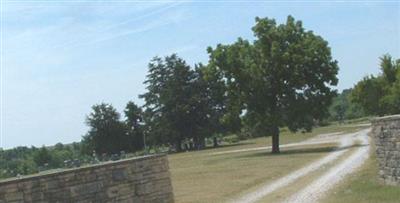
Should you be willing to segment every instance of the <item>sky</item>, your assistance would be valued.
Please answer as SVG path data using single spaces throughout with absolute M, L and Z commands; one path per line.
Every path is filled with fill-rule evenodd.
M 140 105 L 144 103 L 137 96 L 145 92 L 144 82 L 147 72 L 147 64 L 152 57 L 176 53 L 192 65 L 199 62 L 207 63 L 208 57 L 205 49 L 209 46 L 215 46 L 219 43 L 226 44 L 234 42 L 237 38 L 254 39 L 251 29 L 256 16 L 276 19 L 278 23 L 284 23 L 288 15 L 302 21 L 305 28 L 321 36 L 328 41 L 332 51 L 333 58 L 337 60 L 340 68 L 338 90 L 349 88 L 365 76 L 379 73 L 379 57 L 387 53 L 396 58 L 400 58 L 400 3 L 395 1 L 378 2 L 374 1 L 365 2 L 283 1 L 154 1 L 86 1 L 82 0 L 64 1 L 23 1 L 1 0 L 1 63 L 0 80 L 1 84 L 0 147 L 6 149 L 18 146 L 38 146 L 79 141 L 88 129 L 84 122 L 86 115 L 90 113 L 91 106 L 102 102 L 111 103 L 121 114 L 128 100 Z

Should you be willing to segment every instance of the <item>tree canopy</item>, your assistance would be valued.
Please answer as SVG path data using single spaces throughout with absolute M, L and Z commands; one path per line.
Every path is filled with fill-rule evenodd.
M 194 76 L 186 62 L 174 54 L 166 57 L 164 60 L 158 57 L 153 58 L 149 65 L 149 73 L 145 82 L 148 92 L 140 96 L 145 99 L 145 107 L 149 109 L 146 115 L 148 117 L 147 122 L 153 143 L 157 144 L 162 142 L 175 144 L 175 145 L 180 152 L 181 141 L 186 137 L 184 136 L 191 134 L 194 128 L 191 115 L 195 112 L 191 107 L 191 93 L 190 84 L 193 80 Z
M 377 76 L 373 76 L 373 75 L 365 77 L 355 85 L 354 89 L 351 96 L 353 102 L 361 105 L 366 112 L 371 115 L 384 115 L 395 114 L 400 113 L 400 59 L 395 60 L 394 61 L 390 55 L 385 55 L 380 58 L 381 62 L 381 69 L 382 73 Z
M 337 76 L 338 70 L 337 61 L 332 59 L 331 52 L 327 42 L 321 37 L 316 35 L 311 31 L 307 31 L 302 27 L 302 23 L 289 15 L 286 24 L 277 25 L 275 20 L 266 18 L 256 18 L 256 24 L 252 29 L 256 38 L 253 43 L 239 38 L 237 42 L 229 45 L 219 45 L 215 48 L 208 48 L 210 59 L 210 64 L 220 71 L 225 76 L 229 92 L 233 99 L 237 99 L 249 120 L 249 125 L 261 127 L 266 132 L 272 133 L 273 141 L 273 152 L 279 152 L 279 127 L 288 126 L 290 130 L 295 131 L 301 129 L 311 130 L 314 120 L 324 118 L 328 113 L 327 109 L 335 92 L 330 88 L 338 83 Z
M 126 106 L 124 111 L 126 119 L 125 118 L 125 123 L 127 128 L 126 130 L 133 148 L 132 151 L 137 151 L 143 149 L 145 146 L 144 134 L 143 113 L 142 109 L 133 102 L 129 101 Z
M 102 103 L 97 105 L 92 106 L 92 112 L 88 115 L 86 119 L 86 123 L 90 128 L 87 134 L 84 136 L 83 141 L 87 148 L 88 154 L 91 154 L 91 150 L 95 150 L 97 154 L 106 153 L 118 153 L 123 150 L 127 151 L 131 151 L 132 147 L 131 144 L 132 144 L 131 140 L 129 136 L 126 132 L 125 125 L 120 120 L 120 114 L 116 110 L 111 104 Z
M 166 143 L 173 144 L 177 151 L 181 151 L 182 141 L 186 139 L 192 139 L 197 148 L 204 148 L 204 138 L 211 135 L 215 132 L 221 131 L 220 120 L 224 113 L 224 83 L 218 80 L 218 76 L 201 64 L 197 65 L 195 69 L 191 68 L 183 59 L 179 58 L 175 53 L 164 58 L 156 57 L 149 63 L 149 73 L 145 82 L 147 86 L 147 92 L 139 97 L 145 98 L 145 122 L 149 140 L 155 144 Z

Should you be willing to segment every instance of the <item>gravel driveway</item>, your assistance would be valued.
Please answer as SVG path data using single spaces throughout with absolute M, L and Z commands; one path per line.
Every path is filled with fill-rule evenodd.
M 279 179 L 271 183 L 267 183 L 254 191 L 236 199 L 232 200 L 232 202 L 250 203 L 259 201 L 261 199 L 279 189 L 285 187 L 299 179 L 338 159 L 342 155 L 350 150 L 349 146 L 352 146 L 356 141 L 360 141 L 362 145 L 345 160 L 332 166 L 326 173 L 317 178 L 303 189 L 296 193 L 291 195 L 285 202 L 316 202 L 328 191 L 339 182 L 347 175 L 351 173 L 367 159 L 369 154 L 369 144 L 368 133 L 371 129 L 367 129 L 355 133 L 339 135 L 338 133 L 326 134 L 320 135 L 315 138 L 301 142 L 285 145 L 288 146 L 296 146 L 314 144 L 318 144 L 336 142 L 340 142 L 339 147 L 328 155 L 314 162 Z M 258 148 L 251 149 L 248 149 L 223 152 L 226 153 L 234 153 L 246 151 L 261 150 Z

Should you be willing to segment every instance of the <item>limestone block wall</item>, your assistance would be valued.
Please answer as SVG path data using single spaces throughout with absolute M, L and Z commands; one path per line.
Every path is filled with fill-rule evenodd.
M 149 156 L 122 160 L 72 169 L 29 176 L 18 179 L 11 179 L 0 181 L 0 203 L 31 202 L 75 202 L 87 203 L 102 202 L 163 202 L 168 203 L 174 201 L 167 158 L 166 154 Z
M 400 186 L 400 115 L 393 115 L 395 116 L 390 116 L 378 118 L 372 121 L 372 131 L 376 146 L 376 151 L 377 157 L 379 164 L 379 174 L 381 179 L 387 184 L 392 185 L 396 185 Z

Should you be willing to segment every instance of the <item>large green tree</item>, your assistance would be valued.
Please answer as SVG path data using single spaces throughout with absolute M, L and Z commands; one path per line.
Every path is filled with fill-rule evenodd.
M 90 128 L 87 134 L 83 138 L 83 143 L 86 147 L 86 153 L 91 154 L 91 150 L 95 150 L 99 154 L 105 153 L 109 154 L 114 153 L 118 153 L 123 150 L 126 151 L 132 151 L 132 143 L 129 135 L 126 130 L 124 123 L 120 121 L 120 114 L 116 110 L 111 104 L 102 103 L 97 105 L 92 106 L 92 112 L 88 115 L 86 119 L 86 123 Z
M 330 88 L 337 84 L 338 65 L 336 61 L 332 59 L 331 52 L 327 42 L 321 37 L 304 29 L 301 22 L 296 20 L 292 17 L 288 16 L 286 23 L 278 25 L 274 19 L 262 18 L 256 18 L 256 24 L 252 29 L 256 38 L 253 43 L 242 39 L 230 45 L 218 45 L 213 49 L 209 47 L 208 51 L 210 56 L 210 65 L 221 71 L 225 78 L 229 93 L 234 98 L 238 100 L 248 124 L 256 126 L 267 134 L 271 134 L 273 143 L 272 152 L 279 153 L 279 127 L 288 126 L 291 131 L 302 129 L 311 130 L 315 119 L 319 120 L 328 115 L 327 108 L 331 102 L 331 98 L 337 93 Z
M 378 115 L 380 116 L 400 113 L 400 93 L 399 89 L 400 85 L 400 59 L 395 60 L 389 55 L 387 54 L 380 58 L 381 62 L 381 73 L 377 76 L 373 76 L 373 75 L 365 77 L 355 85 L 354 89 L 351 94 L 352 102 L 361 105 L 366 112 L 370 115 Z
M 352 102 L 361 105 L 366 113 L 370 115 L 383 115 L 385 111 L 384 112 L 384 107 L 382 101 L 383 96 L 386 94 L 385 82 L 382 77 L 376 77 L 372 75 L 363 78 L 362 80 L 357 83 L 352 92 Z
M 400 114 L 400 59 L 394 60 L 388 53 L 381 58 L 381 64 L 382 76 L 385 82 L 383 85 L 386 93 L 383 97 L 381 102 L 383 107 L 384 114 Z
M 182 151 L 181 144 L 182 140 L 191 135 L 195 131 L 194 118 L 195 109 L 192 108 L 192 91 L 191 87 L 194 76 L 193 72 L 183 59 L 179 58 L 175 53 L 170 56 L 168 56 L 163 59 L 158 57 L 153 58 L 149 64 L 149 73 L 145 82 L 147 86 L 147 92 L 139 97 L 146 99 L 145 100 L 145 106 L 146 110 L 145 114 L 146 118 L 147 131 L 149 134 L 149 140 L 155 144 L 168 143 L 173 144 L 178 151 Z
M 228 128 L 224 118 L 226 111 L 226 87 L 220 73 L 211 67 L 199 64 L 193 69 L 182 59 L 175 54 L 162 58 L 156 57 L 149 63 L 149 73 L 145 82 L 148 92 L 140 96 L 146 100 L 145 106 L 144 119 L 146 125 L 145 132 L 148 137 L 150 142 L 154 144 L 168 143 L 173 144 L 178 151 L 182 150 L 181 143 L 184 140 L 192 140 L 195 148 L 198 149 L 205 147 L 204 139 L 219 133 L 225 132 Z
M 125 123 L 127 128 L 127 132 L 130 137 L 134 150 L 135 151 L 143 149 L 145 144 L 144 135 L 143 130 L 144 132 L 143 119 L 143 113 L 141 108 L 134 103 L 135 102 L 129 101 L 131 102 L 128 102 L 124 111 L 126 119 L 125 118 Z
M 194 110 L 194 120 L 196 128 L 193 139 L 197 148 L 205 147 L 204 138 L 227 132 L 236 130 L 240 125 L 233 128 L 230 120 L 227 119 L 228 106 L 226 92 L 226 87 L 221 74 L 210 66 L 205 66 L 201 64 L 196 65 L 194 72 L 195 77 L 192 83 L 192 93 L 191 97 L 192 99 L 191 103 Z

